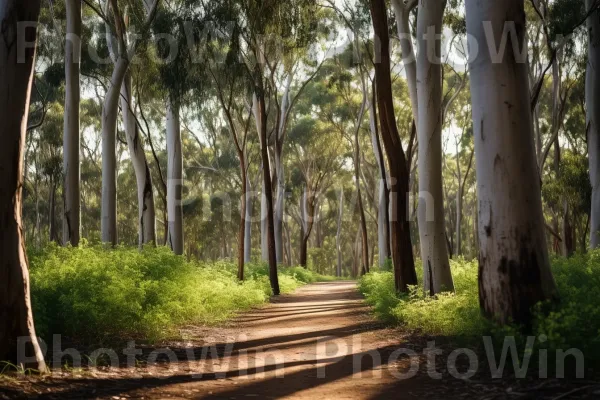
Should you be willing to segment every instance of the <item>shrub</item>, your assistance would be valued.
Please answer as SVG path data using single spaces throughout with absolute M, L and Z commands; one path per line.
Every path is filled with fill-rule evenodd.
M 527 333 L 515 326 L 502 327 L 496 326 L 482 317 L 479 309 L 477 275 L 478 271 L 477 261 L 451 260 L 451 265 L 456 292 L 429 298 L 423 294 L 422 286 L 411 288 L 409 295 L 397 296 L 394 287 L 393 272 L 374 272 L 363 277 L 360 282 L 360 289 L 378 317 L 393 324 L 397 324 L 424 334 L 446 336 L 462 341 L 467 340 L 480 342 L 483 335 L 492 335 L 501 339 L 506 335 L 516 335 L 519 342 L 523 343 L 527 334 L 539 337 L 544 334 L 548 339 L 544 344 L 536 340 L 536 345 L 553 350 L 559 349 L 578 348 L 591 360 L 600 361 L 600 309 L 596 304 L 600 294 L 600 251 L 594 251 L 587 255 L 578 255 L 569 259 L 557 258 L 552 260 L 553 275 L 556 281 L 561 299 L 558 304 L 539 304 L 533 309 L 534 319 L 532 331 Z M 418 268 L 419 281 L 422 282 L 420 268 Z
M 142 252 L 132 248 L 121 247 L 110 250 L 97 246 L 84 246 L 77 248 L 62 248 L 52 244 L 40 252 L 30 254 L 32 298 L 37 331 L 44 338 L 59 333 L 83 342 L 93 341 L 98 342 L 121 340 L 128 338 L 158 340 L 177 335 L 177 328 L 187 324 L 214 324 L 229 318 L 237 312 L 259 305 L 267 301 L 271 293 L 266 266 L 252 265 L 248 267 L 247 280 L 241 283 L 236 280 L 236 264 L 228 262 L 203 263 L 176 256 L 166 248 L 147 248 Z M 280 284 L 283 293 L 292 291 L 302 284 L 320 279 L 317 275 L 304 270 L 286 269 L 280 273 Z

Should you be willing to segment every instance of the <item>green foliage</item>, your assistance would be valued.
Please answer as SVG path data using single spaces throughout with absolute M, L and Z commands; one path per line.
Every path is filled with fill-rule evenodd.
M 249 265 L 247 274 L 248 278 L 243 284 L 236 280 L 236 264 L 229 262 L 202 263 L 175 256 L 167 248 L 147 248 L 141 253 L 137 249 L 121 247 L 112 251 L 85 245 L 79 248 L 62 248 L 55 245 L 50 245 L 42 251 L 30 255 L 31 267 L 32 294 L 36 327 L 40 335 L 45 338 L 58 333 L 86 342 L 92 341 L 99 342 L 121 340 L 128 338 L 155 340 L 176 336 L 178 328 L 186 324 L 214 324 L 229 318 L 237 312 L 265 303 L 271 294 L 266 267 L 262 265 Z M 282 268 L 280 274 L 282 292 L 291 292 L 302 284 L 325 278 L 300 268 Z
M 514 326 L 499 327 L 486 320 L 481 314 L 479 307 L 477 278 L 478 268 L 477 261 L 451 260 L 451 266 L 457 293 L 442 294 L 434 298 L 425 297 L 421 287 L 413 287 L 408 295 L 398 296 L 394 288 L 393 272 L 377 272 L 366 275 L 360 280 L 360 289 L 369 304 L 373 306 L 376 316 L 381 319 L 428 335 L 445 336 L 456 340 L 480 343 L 481 337 L 485 335 L 500 337 L 507 335 L 516 335 L 519 341 L 525 341 L 526 333 Z M 558 304 L 538 304 L 534 310 L 534 321 L 531 332 L 527 333 L 538 338 L 543 334 L 549 339 L 544 343 L 535 343 L 551 350 L 575 348 L 580 349 L 588 360 L 600 361 L 600 310 L 596 303 L 600 295 L 600 250 L 587 255 L 578 255 L 569 259 L 563 258 L 555 258 L 552 263 L 553 273 L 562 299 Z

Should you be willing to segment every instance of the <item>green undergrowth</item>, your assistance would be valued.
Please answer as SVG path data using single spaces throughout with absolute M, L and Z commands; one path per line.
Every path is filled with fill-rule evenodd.
M 246 267 L 246 281 L 239 283 L 236 277 L 237 264 L 230 262 L 201 262 L 174 255 L 166 248 L 146 248 L 141 252 L 136 249 L 121 247 L 109 250 L 96 246 L 82 246 L 78 248 L 65 248 L 52 245 L 39 252 L 30 253 L 31 283 L 32 300 L 37 333 L 46 340 L 54 334 L 61 334 L 83 343 L 99 343 L 132 339 L 154 341 L 177 336 L 179 327 L 190 324 L 210 325 L 224 321 L 238 312 L 266 303 L 272 294 L 265 265 L 255 264 Z M 301 268 L 281 268 L 278 273 L 282 293 L 290 293 L 302 284 L 330 279 Z
M 373 272 L 360 279 L 359 289 L 364 295 L 368 304 L 372 306 L 377 317 L 391 324 L 400 325 L 412 331 L 427 335 L 443 337 L 462 343 L 482 343 L 482 336 L 491 336 L 501 342 L 507 336 L 515 336 L 519 343 L 524 344 L 527 336 L 536 336 L 535 346 L 551 350 L 577 348 L 585 354 L 587 360 L 600 362 L 600 308 L 597 303 L 600 296 L 600 250 L 584 255 L 577 255 L 571 258 L 556 258 L 552 260 L 552 268 L 560 296 L 560 301 L 555 304 L 538 304 L 533 311 L 535 316 L 533 325 L 528 333 L 516 326 L 498 327 L 487 320 L 480 314 L 477 277 L 478 269 L 477 261 L 469 261 L 462 259 L 450 261 L 455 285 L 455 293 L 441 295 L 431 298 L 423 295 L 421 267 L 417 267 L 420 285 L 411 288 L 409 295 L 398 296 L 395 292 L 393 274 L 389 272 Z M 545 342 L 540 342 L 539 337 L 548 338 Z

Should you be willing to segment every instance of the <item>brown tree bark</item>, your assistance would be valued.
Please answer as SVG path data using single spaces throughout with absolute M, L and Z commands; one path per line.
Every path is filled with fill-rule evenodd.
M 0 360 L 6 360 L 27 368 L 34 368 L 41 372 L 46 372 L 46 366 L 36 336 L 31 308 L 28 265 L 23 234 L 22 213 L 23 158 L 35 54 L 36 30 L 35 26 L 28 26 L 24 32 L 19 24 L 24 23 L 32 25 L 37 22 L 40 8 L 40 0 L 5 0 L 0 3 L 0 23 L 3 40 L 0 40 L 0 122 L 0 135 L 3 145 L 0 149 L 0 235 L 0 323 Z M 24 348 L 27 359 L 18 360 L 18 342 L 26 343 Z M 24 54 L 18 55 L 23 48 L 15 44 L 24 39 Z
M 265 97 L 261 71 L 257 64 L 257 79 L 258 84 L 255 88 L 256 101 L 258 105 L 258 111 L 257 115 L 260 119 L 260 126 L 259 135 L 261 151 L 261 158 L 263 166 L 263 186 L 264 188 L 263 197 L 266 201 L 267 235 L 267 245 L 269 268 L 269 275 L 271 287 L 274 295 L 279 295 L 280 291 L 278 279 L 276 255 L 275 242 L 272 186 L 271 173 L 269 161 L 267 134 L 267 119 L 265 101 Z
M 385 0 L 371 0 L 370 5 L 375 37 L 375 66 L 377 101 L 379 112 L 380 130 L 388 160 L 390 179 L 388 183 L 389 188 L 392 214 L 390 222 L 391 226 L 392 256 L 394 267 L 396 290 L 403 292 L 408 291 L 408 285 L 417 285 L 417 279 L 414 262 L 412 244 L 410 233 L 410 226 L 407 216 L 407 199 L 409 175 L 406 165 L 406 159 L 396 124 L 392 93 L 389 40 L 389 34 Z

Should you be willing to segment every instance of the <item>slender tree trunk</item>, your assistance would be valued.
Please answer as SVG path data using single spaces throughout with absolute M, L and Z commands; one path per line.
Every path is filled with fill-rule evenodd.
M 240 166 L 242 187 L 242 193 L 240 201 L 240 214 L 241 218 L 239 227 L 238 244 L 238 280 L 243 281 L 244 279 L 245 251 L 246 240 L 245 239 L 246 227 L 247 223 L 246 221 L 248 214 L 247 208 L 248 186 L 248 179 L 246 171 L 246 163 L 244 155 L 241 151 L 238 155 Z
M 369 272 L 369 252 L 368 235 L 365 212 L 362 197 L 362 192 L 360 182 L 360 146 L 358 134 L 360 130 L 356 129 L 354 137 L 355 157 L 355 177 L 357 188 L 358 205 L 360 218 L 361 242 L 362 247 L 361 274 L 363 275 Z M 360 122 L 356 125 L 360 127 Z
M 445 0 L 420 1 L 418 17 L 417 35 L 419 46 L 417 65 L 418 121 L 417 126 L 418 150 L 419 191 L 418 223 L 425 292 L 432 295 L 445 291 L 454 291 L 454 286 L 450 269 L 445 228 L 443 184 L 442 175 L 442 146 L 441 142 L 442 120 L 442 81 L 441 42 L 434 35 L 441 35 L 443 17 L 446 4 Z
M 176 255 L 183 255 L 184 249 L 183 214 L 182 199 L 183 177 L 183 164 L 180 121 L 179 110 L 179 105 L 174 100 L 170 99 L 167 105 L 167 154 L 168 158 L 167 179 L 167 201 L 168 227 L 168 245 Z
M 65 99 L 64 122 L 63 149 L 64 160 L 63 167 L 63 198 L 64 202 L 63 221 L 63 245 L 70 244 L 77 247 L 80 239 L 80 118 L 80 70 L 81 48 L 82 13 L 81 1 L 76 0 L 65 0 L 67 22 L 65 52 Z
M 257 74 L 259 84 L 254 93 L 254 102 L 256 110 L 255 116 L 257 116 L 257 125 L 259 125 L 259 135 L 263 168 L 263 201 L 265 201 L 266 227 L 266 237 L 261 238 L 264 242 L 266 238 L 268 256 L 270 281 L 273 295 L 278 296 L 280 292 L 278 277 L 275 244 L 274 221 L 271 174 L 271 170 L 269 162 L 267 135 L 267 126 L 266 128 L 267 119 L 264 94 L 264 88 L 262 84 L 262 74 Z
M 514 21 L 519 42 L 515 46 L 526 46 L 526 19 L 523 0 L 507 0 L 500 2 L 492 0 L 466 0 L 467 31 L 479 45 L 479 53 L 470 64 L 476 161 L 479 225 L 479 292 L 480 304 L 485 314 L 503 323 L 514 322 L 526 325 L 531 323 L 531 308 L 538 302 L 555 298 L 557 294 L 550 268 L 541 200 L 540 180 L 537 172 L 526 62 L 522 62 L 512 45 L 507 46 L 502 62 L 493 62 L 490 50 L 492 40 L 497 46 L 507 21 Z M 488 43 L 483 22 L 490 24 L 495 36 Z
M 406 73 L 406 77 L 413 118 L 416 124 L 418 124 L 418 110 L 417 79 L 417 65 L 413 47 L 412 36 L 410 30 L 409 16 L 411 9 L 401 0 L 392 0 L 391 4 L 396 18 L 397 31 L 400 42 L 400 46 L 404 68 Z
M 118 240 L 117 235 L 117 169 L 116 146 L 116 137 L 117 121 L 120 89 L 123 83 L 124 78 L 129 65 L 128 59 L 123 58 L 119 58 L 114 67 L 109 88 L 108 89 L 103 106 L 102 119 L 102 194 L 101 217 L 101 236 L 102 242 L 115 246 Z
M 375 89 L 373 89 L 373 97 L 370 103 L 370 127 L 372 146 L 380 173 L 378 197 L 379 201 L 378 206 L 378 243 L 379 265 L 382 268 L 391 255 L 390 250 L 390 235 L 389 206 L 389 192 L 387 186 L 387 172 L 378 133 L 377 125 L 376 96 Z
M 337 224 L 336 241 L 337 263 L 336 268 L 336 276 L 341 278 L 342 274 L 342 267 L 343 262 L 342 249 L 342 243 L 341 239 L 343 218 L 344 208 L 344 193 L 342 188 L 339 199 L 338 212 Z
M 600 75 L 598 71 L 600 70 L 600 10 L 596 9 L 587 19 L 588 37 L 588 58 L 586 82 L 586 107 L 587 111 L 586 120 L 586 124 L 588 143 L 590 178 L 592 189 L 591 209 L 590 232 L 590 247 L 593 249 L 600 247 Z M 590 10 L 595 3 L 595 0 L 586 0 L 586 9 Z
M 138 202 L 139 245 L 140 249 L 146 244 L 156 244 L 155 206 L 152 180 L 149 167 L 143 145 L 143 141 L 139 131 L 139 127 L 134 113 L 131 76 L 129 70 L 127 71 L 121 89 L 121 93 L 120 100 L 129 153 L 136 177 Z
M 250 188 L 250 181 L 247 172 L 245 173 L 246 185 L 246 191 L 245 200 L 246 204 L 245 208 L 244 233 L 244 263 L 251 263 L 251 257 L 252 243 L 251 239 L 252 225 L 252 219 L 253 197 L 249 194 Z
M 462 256 L 462 233 L 461 235 L 462 227 L 462 219 L 463 197 L 463 193 L 461 184 L 459 178 L 459 186 L 457 190 L 456 201 L 456 243 L 455 250 L 456 256 Z
M 45 373 L 46 369 L 43 355 L 37 340 L 31 308 L 29 269 L 25 248 L 22 220 L 23 157 L 25 149 L 25 140 L 35 57 L 35 46 L 22 48 L 16 45 L 18 40 L 26 44 L 35 44 L 37 35 L 35 26 L 27 27 L 23 37 L 16 36 L 23 31 L 17 27 L 21 23 L 37 23 L 40 6 L 40 0 L 1 0 L 0 5 L 0 22 L 3 38 L 0 42 L 0 122 L 0 135 L 3 145 L 0 150 L 0 230 L 0 321 L 0 360 L 12 362 L 26 368 L 33 368 Z M 24 339 L 26 355 L 29 361 L 18 358 L 19 343 Z M 25 50 L 20 55 L 18 49 Z
M 370 0 L 371 11 L 376 41 L 376 61 L 375 65 L 377 100 L 379 112 L 381 132 L 388 158 L 390 178 L 389 185 L 391 200 L 392 257 L 394 264 L 396 290 L 404 292 L 408 291 L 408 285 L 417 285 L 417 278 L 414 263 L 412 244 L 410 233 L 410 227 L 407 214 L 407 199 L 409 175 L 407 168 L 405 155 L 396 125 L 391 87 L 391 73 L 389 47 L 389 38 L 385 0 Z
M 50 178 L 49 199 L 49 212 L 48 216 L 49 236 L 49 241 L 58 243 L 58 235 L 56 223 L 56 186 L 55 179 L 52 175 Z

